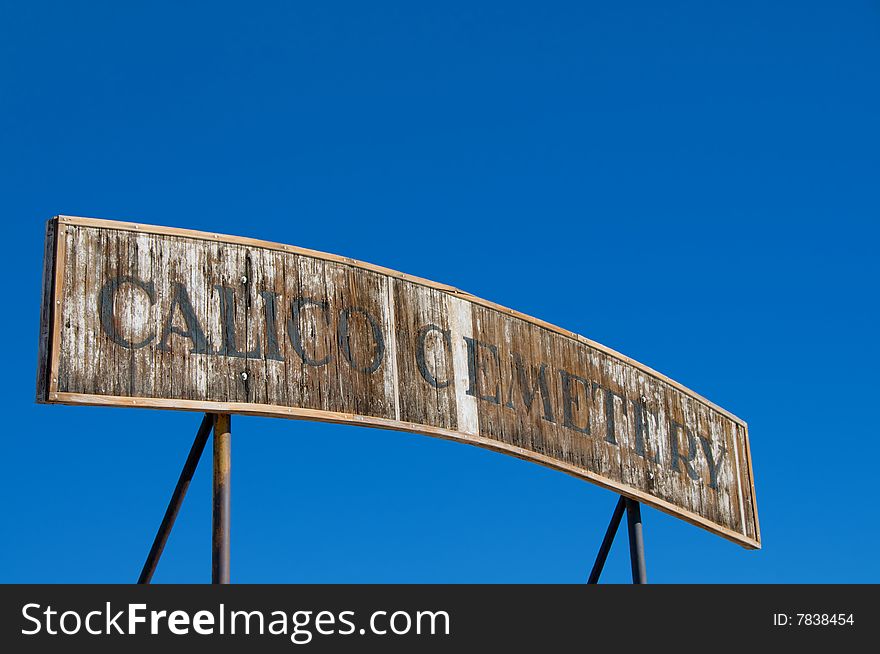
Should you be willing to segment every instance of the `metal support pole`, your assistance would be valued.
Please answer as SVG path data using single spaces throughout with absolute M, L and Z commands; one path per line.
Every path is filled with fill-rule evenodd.
M 631 561 L 633 584 L 647 584 L 647 579 L 644 549 L 643 530 L 639 503 L 630 499 L 626 499 L 626 503 Z
M 174 490 L 163 518 L 137 582 L 139 584 L 149 584 L 155 571 L 196 469 L 214 424 L 214 414 L 206 414 L 201 423 Z
M 621 496 L 616 505 L 612 517 L 601 545 L 589 577 L 588 584 L 597 584 L 612 544 L 618 530 L 626 504 L 625 498 Z
M 212 584 L 230 584 L 230 514 L 231 418 L 230 414 L 217 414 L 214 426 L 213 459 L 213 500 L 212 523 Z

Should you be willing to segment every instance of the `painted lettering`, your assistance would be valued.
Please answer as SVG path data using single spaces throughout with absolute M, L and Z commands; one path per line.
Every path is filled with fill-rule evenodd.
M 467 345 L 467 355 L 469 384 L 466 394 L 477 397 L 478 399 L 489 402 L 493 404 L 500 404 L 500 385 L 496 381 L 494 393 L 491 395 L 486 395 L 480 394 L 478 389 L 479 385 L 480 372 L 485 372 L 485 369 L 481 366 L 478 349 L 482 348 L 490 352 L 497 368 L 500 368 L 500 360 L 498 350 L 496 345 L 487 343 L 468 337 L 464 337 Z
M 327 364 L 332 357 L 329 353 L 320 359 L 313 358 L 306 353 L 303 343 L 301 328 L 301 317 L 305 309 L 309 307 L 318 307 L 322 312 L 326 326 L 330 324 L 329 305 L 326 300 L 320 301 L 305 297 L 300 297 L 293 300 L 291 307 L 291 316 L 288 322 L 288 336 L 294 350 L 306 365 L 318 367 Z
M 614 399 L 618 398 L 624 402 L 622 406 L 624 415 L 628 414 L 625 402 L 625 397 L 609 389 L 602 386 L 593 381 L 592 385 L 594 392 L 598 392 L 602 394 L 606 421 L 606 434 L 605 438 L 606 442 L 614 445 L 618 445 L 616 438 L 615 409 Z
M 421 327 L 418 332 L 416 348 L 416 360 L 419 371 L 424 380 L 431 386 L 435 388 L 444 388 L 448 387 L 450 383 L 449 378 L 442 381 L 438 380 L 428 367 L 426 360 L 426 343 L 428 335 L 432 333 L 437 333 L 441 335 L 448 351 L 451 351 L 451 337 L 450 330 L 445 330 L 434 324 L 428 324 Z
M 514 370 L 526 410 L 530 412 L 536 394 L 540 393 L 542 402 L 543 412 L 542 418 L 551 423 L 555 422 L 546 377 L 546 364 L 542 362 L 538 368 L 538 372 L 534 376 L 534 383 L 530 383 L 531 375 L 519 353 L 515 352 L 512 355 L 514 363 Z M 512 383 L 511 390 L 505 407 L 514 409 L 512 394 Z
M 339 346 L 347 362 L 357 371 L 369 374 L 374 373 L 380 366 L 384 357 L 385 347 L 384 338 L 379 323 L 366 309 L 359 307 L 346 307 L 340 314 L 337 332 Z M 360 314 L 364 316 L 370 325 L 373 339 L 375 344 L 375 352 L 369 364 L 365 366 L 360 366 L 355 362 L 350 341 L 350 321 L 352 314 Z
M 712 447 L 710 441 L 702 436 L 698 436 L 708 465 L 710 478 L 709 487 L 714 490 L 717 490 L 718 474 L 720 468 L 720 464 L 723 459 L 727 449 L 722 445 L 719 451 L 719 455 L 716 459 L 712 451 Z
M 277 299 L 279 295 L 270 291 L 262 291 L 258 294 L 263 298 L 264 317 L 266 336 L 266 359 L 280 361 L 284 361 L 279 345 L 277 321 Z
M 649 411 L 641 401 L 632 400 L 634 412 L 635 430 L 635 450 L 638 456 L 643 458 L 647 458 L 647 444 L 650 438 L 650 430 L 648 418 Z M 655 453 L 652 460 L 655 464 L 659 462 L 659 453 Z M 656 417 L 656 414 L 651 413 Z
M 586 435 L 591 435 L 591 422 L 588 410 L 586 425 L 582 427 L 575 424 L 574 419 L 573 410 L 580 408 L 580 402 L 577 389 L 573 387 L 573 382 L 582 386 L 584 391 L 585 397 L 589 398 L 590 381 L 580 376 L 561 369 L 560 373 L 562 384 L 562 394 L 563 426 Z
M 213 286 L 220 296 L 220 309 L 222 338 L 223 346 L 217 351 L 219 355 L 237 358 L 261 358 L 259 342 L 254 350 L 247 352 L 242 352 L 238 350 L 236 342 L 235 311 L 235 292 L 233 288 L 219 285 Z
M 693 480 L 698 480 L 699 476 L 692 465 L 697 453 L 697 449 L 696 440 L 692 431 L 684 425 L 673 420 L 670 422 L 669 437 L 671 453 L 671 469 L 676 472 L 680 472 L 679 462 L 683 462 L 688 476 Z M 688 449 L 687 456 L 681 454 L 679 442 L 679 432 L 683 432 L 686 436 Z
M 209 346 L 203 330 L 195 313 L 189 295 L 185 286 L 177 281 L 172 284 L 173 292 L 172 300 L 161 335 L 161 339 L 157 349 L 163 351 L 170 351 L 168 340 L 172 334 L 192 340 L 191 354 L 209 354 Z M 186 329 L 175 326 L 174 322 L 176 309 L 180 312 L 185 323 Z
M 115 308 L 116 293 L 122 285 L 129 284 L 146 293 L 152 307 L 156 302 L 154 282 L 144 282 L 132 276 L 120 276 L 112 278 L 103 285 L 99 294 L 99 311 L 102 328 L 114 343 L 130 349 L 139 349 L 149 344 L 156 336 L 155 331 L 151 331 L 147 337 L 140 341 L 133 342 L 123 337 L 119 332 L 116 325 Z

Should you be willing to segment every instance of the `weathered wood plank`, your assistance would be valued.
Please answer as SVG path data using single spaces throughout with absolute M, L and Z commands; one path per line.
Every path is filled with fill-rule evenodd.
M 445 307 L 445 297 L 438 291 L 405 281 L 394 280 L 394 293 L 395 333 L 400 417 L 403 421 L 452 429 L 456 427 L 454 371 L 452 367 L 451 338 L 449 315 Z

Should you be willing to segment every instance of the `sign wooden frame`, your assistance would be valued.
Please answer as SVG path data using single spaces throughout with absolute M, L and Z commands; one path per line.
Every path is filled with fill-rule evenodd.
M 359 425 L 416 433 L 467 443 L 527 460 L 564 472 L 675 516 L 750 549 L 760 548 L 760 534 L 747 427 L 744 421 L 673 380 L 605 346 L 546 322 L 471 295 L 455 288 L 345 257 L 262 240 L 175 228 L 69 216 L 58 216 L 48 222 L 45 251 L 37 390 L 37 402 L 76 405 L 94 405 L 181 410 L 223 414 L 256 415 Z M 179 239 L 208 248 L 208 244 L 302 257 L 327 265 L 341 266 L 355 276 L 362 272 L 371 273 L 387 280 L 391 328 L 388 347 L 394 381 L 395 411 L 392 416 L 367 415 L 353 411 L 328 410 L 301 406 L 282 406 L 276 403 L 245 401 L 220 401 L 179 397 L 141 397 L 70 390 L 58 381 L 64 372 L 62 364 L 62 325 L 74 315 L 66 303 L 68 286 L 79 282 L 71 277 L 72 262 L 71 234 L 78 230 L 93 230 L 88 233 L 143 235 Z M 601 362 L 605 370 L 613 369 L 638 384 L 662 387 L 664 394 L 682 403 L 689 415 L 696 415 L 693 434 L 684 417 L 679 424 L 669 418 L 675 471 L 686 480 L 675 484 L 689 484 L 694 495 L 725 491 L 729 506 L 716 509 L 735 522 L 739 516 L 739 528 L 734 528 L 718 519 L 702 514 L 678 501 L 575 463 L 558 454 L 536 451 L 526 442 L 513 442 L 485 435 L 481 421 L 476 432 L 400 419 L 400 390 L 397 384 L 397 333 L 393 314 L 396 302 L 392 296 L 403 284 L 435 291 L 452 303 L 463 302 L 476 314 L 484 316 L 483 323 L 498 319 L 499 324 L 524 325 L 524 329 L 537 328 L 542 336 L 550 340 L 560 337 L 573 348 L 579 348 Z M 594 381 L 560 369 L 554 380 L 557 397 L 560 384 L 563 388 L 563 408 L 570 413 L 579 410 L 586 411 L 580 423 L 567 414 L 565 420 L 570 429 L 560 442 L 571 443 L 580 438 L 584 419 L 588 429 L 594 409 L 597 423 L 602 422 L 601 411 L 607 419 L 605 440 L 615 446 L 615 429 L 634 431 L 634 421 L 644 420 L 647 413 L 640 413 L 638 397 L 631 398 L 625 390 L 601 386 Z M 535 414 L 531 429 L 540 429 L 540 403 L 553 393 L 540 384 L 544 369 L 538 369 L 539 360 L 525 377 L 520 378 L 523 400 L 527 399 L 526 385 L 533 384 L 528 412 Z M 485 379 L 489 373 L 478 368 L 478 358 L 487 355 L 491 364 L 493 344 L 479 341 L 476 334 L 463 336 L 467 341 L 468 369 L 473 379 Z M 707 472 L 695 472 L 701 444 L 704 449 L 707 462 L 703 468 L 730 464 L 731 472 L 727 477 L 734 482 L 729 488 L 707 488 Z M 720 446 L 718 462 L 712 464 L 709 439 L 698 435 L 698 425 L 710 423 L 712 433 L 721 433 L 725 440 Z M 659 449 L 653 462 L 642 452 L 650 484 L 655 479 L 651 469 L 659 470 Z M 473 400 L 482 408 L 481 400 L 497 399 L 496 406 L 501 407 L 501 395 L 482 396 L 477 391 Z M 557 426 L 563 422 L 562 411 L 557 407 L 551 421 L 544 413 L 544 421 Z M 443 349 L 442 336 L 448 339 L 443 329 L 436 327 L 435 347 Z M 172 326 L 174 310 L 173 304 L 168 319 L 168 329 L 179 335 L 182 328 Z M 674 445 L 684 434 L 687 438 L 683 454 Z M 464 346 L 459 344 L 448 346 L 453 358 Z M 489 407 L 499 412 L 499 421 L 506 420 L 502 408 Z M 460 375 L 461 369 L 450 363 L 454 375 Z M 502 363 L 498 363 L 497 378 L 502 379 Z M 510 365 L 514 374 L 526 368 Z M 504 333 L 499 333 L 498 343 L 505 343 Z M 668 411 L 678 410 L 666 401 Z M 658 421 L 654 426 L 660 431 L 664 428 Z M 98 314 L 90 306 L 86 313 Z M 617 428 L 614 422 L 614 415 L 619 415 Z M 500 381 L 496 385 L 499 394 L 502 387 Z M 577 409 L 589 401 L 590 407 Z M 419 346 L 426 348 L 424 337 Z M 577 392 L 583 393 L 579 402 Z M 462 380 L 455 379 L 454 386 Z

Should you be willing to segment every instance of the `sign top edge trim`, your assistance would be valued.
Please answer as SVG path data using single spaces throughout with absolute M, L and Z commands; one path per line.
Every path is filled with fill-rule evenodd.
M 187 238 L 212 242 L 224 242 L 291 253 L 349 265 L 453 294 L 463 299 L 520 319 L 549 330 L 603 352 L 673 387 L 730 419 L 748 431 L 747 422 L 691 389 L 646 365 L 602 344 L 576 333 L 535 317 L 484 299 L 452 286 L 353 258 L 297 246 L 247 237 L 182 228 L 123 221 L 59 214 L 49 220 L 56 220 L 62 225 L 90 227 Z

